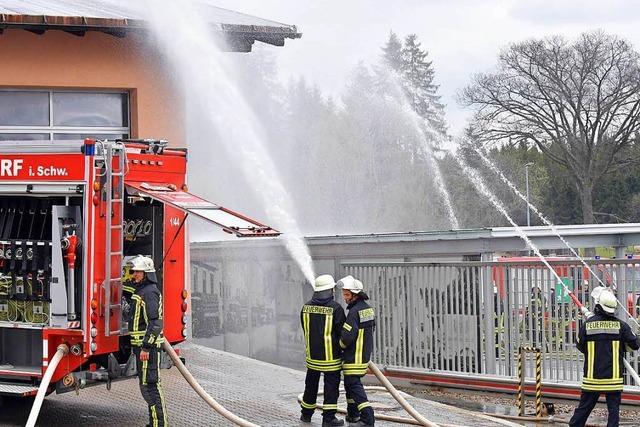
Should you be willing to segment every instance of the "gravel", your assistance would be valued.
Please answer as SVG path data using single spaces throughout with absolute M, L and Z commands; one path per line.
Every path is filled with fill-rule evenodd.
M 403 390 L 417 397 L 449 404 L 471 410 L 510 415 L 517 415 L 515 396 L 493 393 L 435 388 Z M 578 402 L 554 399 L 543 399 L 543 402 L 550 402 L 554 404 L 556 417 L 569 420 Z M 621 425 L 640 426 L 640 409 L 628 406 L 622 406 L 620 413 Z M 599 403 L 593 411 L 589 420 L 590 423 L 605 425 L 608 413 L 605 403 Z M 532 397 L 527 397 L 525 404 L 525 413 L 534 415 L 536 410 Z

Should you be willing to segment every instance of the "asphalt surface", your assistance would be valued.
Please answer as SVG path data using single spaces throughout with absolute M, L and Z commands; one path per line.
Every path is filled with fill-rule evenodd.
M 321 426 L 321 417 L 319 413 L 314 416 L 312 424 L 303 424 L 298 421 L 300 412 L 296 397 L 304 388 L 304 372 L 278 366 L 196 345 L 182 345 L 182 354 L 186 357 L 188 368 L 206 391 L 230 410 L 242 417 L 262 426 Z M 79 395 L 69 393 L 60 395 L 52 394 L 44 401 L 37 426 L 145 426 L 148 422 L 146 405 L 140 394 L 136 378 L 125 381 L 114 383 L 109 391 L 102 385 L 81 390 Z M 231 424 L 208 407 L 193 391 L 183 379 L 176 368 L 160 371 L 168 408 L 170 426 L 226 426 Z M 424 416 L 437 423 L 470 426 L 493 426 L 495 422 L 473 416 L 467 412 L 423 399 L 407 397 L 411 404 Z M 25 424 L 30 410 L 29 404 L 21 404 L 13 400 L 0 402 L 0 426 L 21 426 Z M 369 398 L 377 412 L 397 416 L 408 417 L 399 406 L 384 392 L 371 392 Z M 378 426 L 397 426 L 400 424 L 377 422 Z M 339 402 L 344 405 L 344 395 Z

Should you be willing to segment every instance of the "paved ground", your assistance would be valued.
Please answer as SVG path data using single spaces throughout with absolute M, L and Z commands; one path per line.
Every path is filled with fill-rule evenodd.
M 239 415 L 262 426 L 305 426 L 298 421 L 299 412 L 296 397 L 303 389 L 304 373 L 196 345 L 182 346 L 183 355 L 187 358 L 187 366 L 207 392 L 228 408 Z M 145 404 L 141 397 L 135 379 L 112 384 L 111 392 L 104 385 L 82 390 L 78 396 L 73 393 L 49 396 L 45 401 L 39 419 L 38 426 L 144 426 L 147 422 Z M 225 426 L 230 424 L 204 404 L 185 382 L 176 368 L 162 371 L 162 379 L 168 403 L 169 418 L 171 426 Z M 434 402 L 410 397 L 410 402 L 426 417 L 434 422 L 452 425 L 479 426 L 491 426 L 495 423 Z M 0 407 L 0 426 L 22 426 L 26 421 L 30 407 L 6 401 Z M 370 395 L 370 399 L 379 412 L 399 416 L 407 416 L 386 393 L 376 392 Z M 320 415 L 316 413 L 312 427 L 320 426 Z M 399 425 L 379 422 L 378 426 Z

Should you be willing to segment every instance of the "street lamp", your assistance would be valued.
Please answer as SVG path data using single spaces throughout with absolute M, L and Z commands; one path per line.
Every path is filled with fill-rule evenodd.
M 529 167 L 535 164 L 532 162 L 528 162 L 530 163 L 525 164 L 525 181 L 526 187 L 527 219 L 527 227 L 530 227 L 530 203 L 529 182 Z

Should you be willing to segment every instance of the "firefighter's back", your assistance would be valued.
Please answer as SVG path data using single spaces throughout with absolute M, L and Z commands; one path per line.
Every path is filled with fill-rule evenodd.
M 330 291 L 315 293 L 317 294 L 301 308 L 301 320 L 305 338 L 306 354 L 306 363 L 308 368 L 324 372 L 341 370 L 341 351 L 339 343 L 337 323 L 344 322 L 344 313 L 342 308 L 334 299 Z M 329 295 L 321 295 L 327 293 Z

